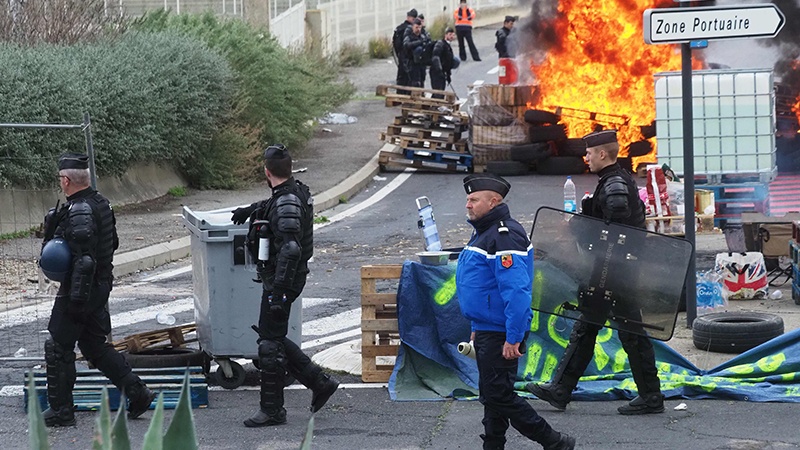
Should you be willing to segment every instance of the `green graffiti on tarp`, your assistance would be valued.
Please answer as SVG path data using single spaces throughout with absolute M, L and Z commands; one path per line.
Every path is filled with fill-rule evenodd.
M 456 292 L 456 288 L 455 273 L 450 278 L 445 281 L 434 294 L 434 300 L 437 305 L 443 306 L 447 304 L 455 297 Z

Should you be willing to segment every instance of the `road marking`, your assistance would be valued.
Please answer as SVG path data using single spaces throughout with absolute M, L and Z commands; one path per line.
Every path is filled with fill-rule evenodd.
M 158 313 L 175 314 L 189 311 L 194 309 L 194 299 L 191 297 L 181 299 L 157 305 L 140 308 L 130 311 L 113 315 L 111 317 L 112 329 L 130 325 L 151 320 L 155 322 L 155 318 Z
M 498 66 L 496 66 L 488 71 L 487 70 L 487 74 L 493 75 L 499 72 L 500 67 Z
M 313 228 L 315 231 L 326 226 L 352 216 L 375 204 L 387 196 L 393 191 L 399 187 L 414 173 L 415 169 L 407 169 L 397 176 L 389 183 L 367 199 L 351 208 L 329 217 L 327 222 L 315 224 Z
M 361 318 L 361 308 L 358 308 L 318 319 L 302 323 L 302 336 L 323 336 L 343 329 L 360 326 Z
M 320 338 L 315 339 L 305 342 L 301 345 L 301 349 L 305 350 L 317 347 L 332 342 L 336 342 L 358 336 L 361 334 L 361 328 L 360 327 L 351 330 L 336 334 Z
M 339 385 L 339 389 L 370 389 L 379 388 L 383 389 L 388 388 L 388 383 L 343 383 Z M 260 391 L 260 386 L 241 386 L 234 389 L 237 391 Z M 285 390 L 304 390 L 308 388 L 300 384 L 293 384 L 283 389 Z M 208 391 L 228 391 L 228 389 L 223 388 L 220 386 L 208 386 Z
M 192 271 L 192 265 L 190 265 L 178 268 L 154 275 L 144 278 L 137 282 L 130 283 L 131 286 L 135 286 L 155 281 L 160 281 L 179 276 Z

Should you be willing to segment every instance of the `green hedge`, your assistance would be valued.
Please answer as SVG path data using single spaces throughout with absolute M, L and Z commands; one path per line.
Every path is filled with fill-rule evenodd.
M 155 31 L 174 30 L 203 40 L 209 47 L 217 50 L 226 57 L 237 77 L 237 124 L 258 130 L 263 144 L 280 142 L 288 145 L 290 149 L 297 150 L 307 141 L 313 130 L 308 121 L 321 116 L 348 100 L 355 90 L 349 82 L 338 80 L 339 69 L 333 61 L 313 55 L 309 52 L 287 51 L 265 30 L 235 19 L 219 19 L 211 13 L 199 15 L 174 15 L 162 10 L 150 13 L 139 19 L 132 25 L 133 29 Z
M 97 166 L 99 175 L 121 174 L 136 162 L 171 161 L 183 170 L 194 185 L 207 184 L 207 170 L 196 162 L 209 148 L 210 143 L 229 119 L 233 97 L 234 75 L 226 60 L 197 40 L 174 33 L 130 33 L 122 37 L 106 42 L 65 47 L 48 45 L 25 48 L 7 44 L 0 45 L 0 120 L 4 122 L 39 123 L 81 123 L 83 112 L 91 113 Z M 84 136 L 79 130 L 40 130 L 0 129 L 0 184 L 5 186 L 44 187 L 54 185 L 55 158 L 64 151 L 84 151 Z

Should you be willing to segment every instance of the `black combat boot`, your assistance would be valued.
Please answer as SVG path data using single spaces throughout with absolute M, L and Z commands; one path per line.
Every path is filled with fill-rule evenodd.
M 331 377 L 326 373 L 320 371 L 320 372 L 317 376 L 312 388 L 312 399 L 311 412 L 314 413 L 318 411 L 323 407 L 338 388 L 339 382 Z
M 525 389 L 533 394 L 538 398 L 547 402 L 559 411 L 564 411 L 571 399 L 571 394 L 572 388 L 560 384 L 554 384 L 550 383 L 542 384 L 529 383 L 525 385 Z
M 575 438 L 565 433 L 560 433 L 553 431 L 550 440 L 546 443 L 542 443 L 544 450 L 574 450 L 576 442 Z
M 261 427 L 285 424 L 287 422 L 286 411 L 283 407 L 284 403 L 283 386 L 284 388 L 284 376 L 283 371 L 271 370 L 269 368 L 265 371 L 262 366 L 261 377 L 260 404 L 260 409 L 252 416 L 244 421 L 245 427 Z
M 75 353 L 71 351 L 65 351 L 60 345 L 55 343 L 51 338 L 45 341 L 45 352 L 47 383 L 47 392 L 49 408 L 42 412 L 46 427 L 75 426 L 74 403 L 72 390 L 76 379 Z
M 481 434 L 480 437 L 483 441 L 482 450 L 504 450 L 506 441 L 505 437 L 489 436 L 484 435 L 486 434 Z
M 290 374 L 302 384 L 312 391 L 312 401 L 310 410 L 313 414 L 318 411 L 323 407 L 338 388 L 339 382 L 323 372 L 322 368 L 310 360 L 295 343 L 286 338 L 284 345 L 288 362 L 288 370 Z
M 152 391 L 137 377 L 137 381 L 125 387 L 125 394 L 128 399 L 128 419 L 136 419 L 148 410 L 150 406 L 156 397 L 156 393 Z
M 618 408 L 618 412 L 623 415 L 641 415 L 646 414 L 661 413 L 665 411 L 664 404 L 664 396 L 659 392 L 655 393 L 643 394 L 636 397 L 627 404 Z

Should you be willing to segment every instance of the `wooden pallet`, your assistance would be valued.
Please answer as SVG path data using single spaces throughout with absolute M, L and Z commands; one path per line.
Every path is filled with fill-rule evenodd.
M 410 107 L 402 107 L 401 110 L 402 117 L 408 120 L 408 118 L 412 118 L 412 120 L 425 120 L 436 123 L 436 122 L 451 123 L 455 124 L 468 123 L 469 118 L 466 112 L 458 111 L 449 111 L 429 110 L 421 109 Z
M 106 387 L 109 397 L 109 405 L 113 411 L 120 407 L 121 396 L 119 390 L 99 370 L 78 370 L 73 394 L 74 402 L 78 411 L 90 411 L 99 410 L 101 403 L 102 389 Z M 158 393 L 164 393 L 164 408 L 169 409 L 174 409 L 178 402 L 186 368 L 163 368 L 161 369 L 133 369 L 133 372 L 141 378 L 149 388 Z M 208 387 L 201 367 L 189 367 L 190 397 L 192 408 L 204 408 L 208 406 Z M 47 380 L 46 372 L 34 372 L 35 391 L 42 411 L 49 407 L 46 388 Z M 27 410 L 28 388 L 28 372 L 24 377 L 24 387 L 25 407 Z M 155 407 L 155 401 L 151 404 L 150 409 Z
M 361 267 L 361 298 L 362 318 L 361 322 L 362 338 L 362 382 L 388 382 L 393 370 L 393 365 L 383 364 L 377 364 L 376 357 L 396 357 L 399 346 L 399 331 L 397 317 L 396 283 L 393 292 L 377 292 L 377 280 L 384 280 L 399 281 L 403 265 L 394 264 L 392 265 L 367 265 Z
M 394 85 L 385 85 L 381 84 L 376 87 L 376 95 L 381 96 L 387 96 L 404 97 L 410 99 L 431 99 L 441 101 L 439 102 L 452 104 L 457 101 L 457 97 L 454 92 L 413 87 Z M 439 99 L 434 99 L 432 95 L 439 95 L 444 98 Z M 401 94 L 402 91 L 408 92 L 408 94 Z
M 435 131 L 440 131 L 463 132 L 468 130 L 468 123 L 463 123 L 459 120 L 450 120 L 434 122 L 424 117 L 416 117 L 412 115 L 405 117 L 401 116 L 395 117 L 391 126 L 414 127 Z
M 453 152 L 442 152 L 405 148 L 403 154 L 406 159 L 431 161 L 443 163 L 454 163 L 458 165 L 464 165 L 468 167 L 472 165 L 472 155 L 467 153 Z
M 439 162 L 422 159 L 408 159 L 402 154 L 392 152 L 382 151 L 379 154 L 379 167 L 383 170 L 393 166 L 404 167 L 433 172 L 448 173 L 467 173 L 472 170 L 470 166 L 453 162 Z
M 447 111 L 459 111 L 459 104 L 454 104 L 438 103 L 434 101 L 424 100 L 406 100 L 387 97 L 385 101 L 385 107 L 395 107 L 399 106 L 405 108 L 415 109 L 423 111 L 438 111 L 443 108 Z
M 453 129 L 438 128 L 440 129 L 429 129 L 415 125 L 390 125 L 387 129 L 386 136 L 415 138 L 422 140 L 428 140 L 443 141 L 450 144 L 454 144 L 461 139 L 461 131 L 456 131 Z
M 466 139 L 461 139 L 455 142 L 451 143 L 446 139 L 438 139 L 434 138 L 426 139 L 420 139 L 415 137 L 401 136 L 392 136 L 385 133 L 380 133 L 380 139 L 388 143 L 399 146 L 404 149 L 423 150 L 438 152 L 451 152 L 464 154 L 468 153 L 468 144 Z
M 136 353 L 140 352 L 146 349 L 171 348 L 176 348 L 183 347 L 186 343 L 197 342 L 197 337 L 193 338 L 187 339 L 185 335 L 196 331 L 196 323 L 191 323 L 183 325 L 130 335 L 112 344 L 116 350 L 121 352 Z

